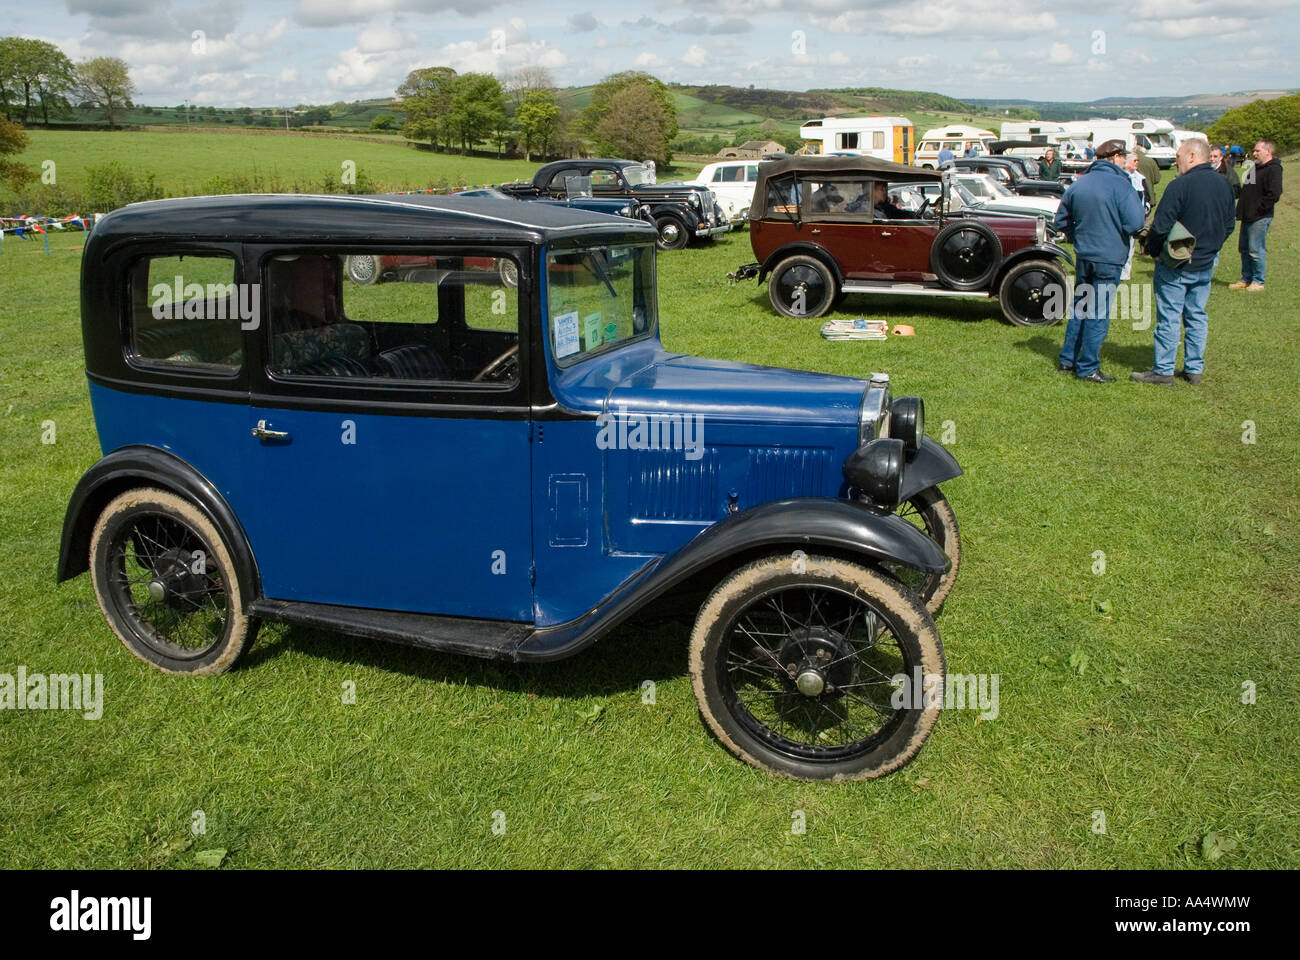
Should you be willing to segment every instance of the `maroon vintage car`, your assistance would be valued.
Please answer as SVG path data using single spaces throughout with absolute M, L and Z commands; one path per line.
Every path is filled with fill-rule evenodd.
M 1047 239 L 1049 228 L 1045 218 L 1031 214 L 982 213 L 976 210 L 949 211 L 947 181 L 942 173 L 860 156 L 793 157 L 761 163 L 750 215 L 750 240 L 757 261 L 728 274 L 734 279 L 768 279 L 769 298 L 777 312 L 790 317 L 819 317 L 834 308 L 849 294 L 898 294 L 999 299 L 1004 316 L 1016 325 L 1051 325 L 1066 315 L 1067 279 L 1060 263 L 1071 263 L 1069 253 Z

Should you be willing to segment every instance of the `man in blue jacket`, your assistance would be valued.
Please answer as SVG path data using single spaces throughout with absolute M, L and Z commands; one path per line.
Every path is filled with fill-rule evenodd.
M 1100 371 L 1100 349 L 1108 332 L 1116 288 L 1129 254 L 1131 237 L 1143 228 L 1145 216 L 1141 197 L 1134 189 L 1127 173 L 1122 167 L 1127 156 L 1124 141 L 1114 139 L 1103 142 L 1096 150 L 1097 158 L 1064 193 L 1053 223 L 1075 247 L 1075 286 L 1072 316 L 1067 325 L 1064 344 L 1059 357 L 1058 370 L 1073 373 L 1080 379 L 1096 383 L 1111 383 L 1116 379 Z
M 1178 342 L 1185 326 L 1184 368 L 1180 373 L 1193 386 L 1201 381 L 1208 328 L 1206 308 L 1220 249 L 1235 227 L 1235 203 L 1230 183 L 1210 165 L 1210 148 L 1206 142 L 1194 138 L 1180 145 L 1175 159 L 1179 175 L 1167 188 L 1157 208 L 1145 245 L 1147 252 L 1158 258 L 1153 279 L 1158 321 L 1154 334 L 1154 367 L 1149 371 L 1131 373 L 1131 379 L 1142 383 L 1173 385 Z M 1168 235 L 1177 222 L 1196 239 L 1190 259 L 1178 267 L 1170 266 L 1161 255 Z

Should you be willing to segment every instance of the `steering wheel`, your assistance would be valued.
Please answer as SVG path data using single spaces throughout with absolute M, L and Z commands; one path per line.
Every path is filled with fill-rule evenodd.
M 501 381 L 509 378 L 503 376 L 513 363 L 517 367 L 518 344 L 516 343 L 503 352 L 490 362 L 474 377 L 472 382 L 493 381 Z
M 918 219 L 926 219 L 933 218 L 937 215 L 931 198 L 922 194 L 922 202 L 920 207 L 916 211 L 914 216 Z

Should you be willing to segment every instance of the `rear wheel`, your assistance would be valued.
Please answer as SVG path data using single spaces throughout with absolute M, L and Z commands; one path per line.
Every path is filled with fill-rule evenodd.
M 701 609 L 691 639 L 690 664 L 697 701 L 707 725 L 731 752 L 753 765 L 782 776 L 814 780 L 870 779 L 903 767 L 918 751 L 937 720 L 942 701 L 944 666 L 942 646 L 932 619 L 911 592 L 889 576 L 845 560 L 798 554 L 769 556 L 737 570 L 716 588 Z M 914 688 L 918 671 L 931 695 Z
M 192 503 L 172 493 L 152 488 L 140 488 L 121 494 L 107 505 L 95 524 L 90 547 L 90 568 L 97 601 L 110 627 L 132 654 L 165 673 L 209 675 L 227 671 L 254 641 L 259 621 L 246 617 L 230 550 L 213 524 Z
M 1066 304 L 1067 279 L 1063 270 L 1054 262 L 1047 260 L 1031 260 L 1016 265 L 1007 272 L 999 286 L 999 299 L 1004 316 L 1012 324 L 1022 326 L 1050 326 L 1058 323 L 1065 314 Z
M 831 270 L 819 259 L 806 255 L 796 255 L 781 261 L 771 273 L 768 283 L 769 299 L 775 309 L 784 316 L 796 318 L 817 318 L 829 311 L 835 303 L 840 291 Z

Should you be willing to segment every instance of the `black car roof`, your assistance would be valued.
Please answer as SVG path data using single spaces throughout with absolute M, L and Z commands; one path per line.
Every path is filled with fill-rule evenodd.
M 257 194 L 181 198 L 134 203 L 111 213 L 96 224 L 89 241 L 99 245 L 113 239 L 134 236 L 168 237 L 178 239 L 391 241 L 460 239 L 534 243 L 595 235 L 606 238 L 632 234 L 654 236 L 654 229 L 644 222 L 577 209 L 504 197 L 465 197 L 418 194 L 361 195 L 297 195 Z
M 866 156 L 791 156 L 781 159 L 760 162 L 754 194 L 756 204 L 761 204 L 766 196 L 766 182 L 769 178 L 789 173 L 815 175 L 821 174 L 866 173 L 891 181 L 924 181 L 941 182 L 942 174 L 938 171 L 901 164 Z

